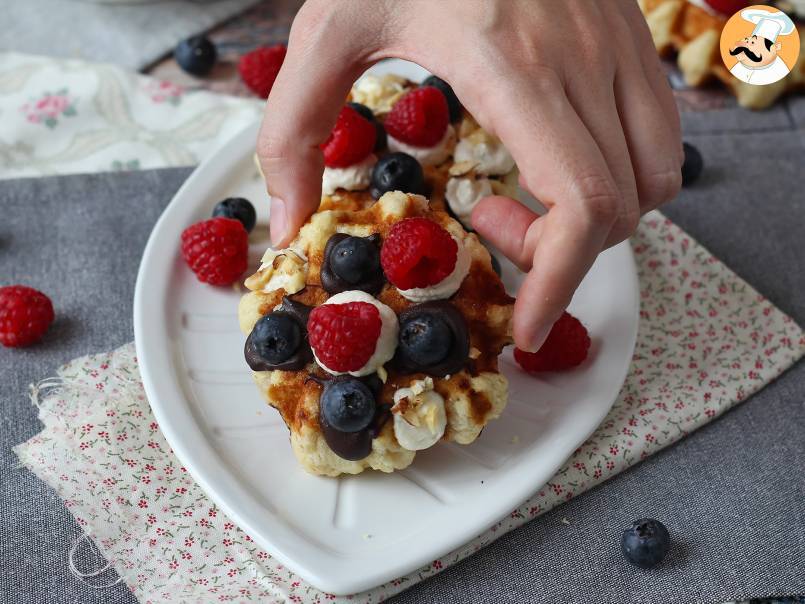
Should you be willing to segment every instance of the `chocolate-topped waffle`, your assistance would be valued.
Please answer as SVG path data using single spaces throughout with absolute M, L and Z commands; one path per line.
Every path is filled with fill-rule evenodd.
M 510 194 L 516 168 L 498 140 L 483 132 L 467 113 L 459 114 L 457 124 L 445 127 L 446 101 L 429 90 L 408 96 L 417 86 L 400 78 L 386 77 L 351 94 L 364 105 L 344 108 L 332 137 L 322 145 L 327 169 L 321 206 L 286 249 L 266 251 L 260 269 L 245 281 L 249 292 L 239 302 L 240 329 L 248 335 L 244 352 L 262 396 L 281 414 L 290 431 L 291 445 L 301 465 L 312 473 L 331 476 L 358 473 L 368 468 L 389 472 L 407 467 L 418 452 L 443 440 L 465 445 L 474 441 L 487 423 L 501 414 L 508 398 L 507 380 L 498 370 L 497 359 L 503 347 L 511 342 L 512 298 L 507 295 L 486 248 L 456 217 L 445 198 L 451 178 L 470 181 L 460 201 L 473 205 L 480 180 L 482 196 L 494 190 Z M 397 123 L 400 103 L 411 103 L 410 111 L 436 111 L 435 132 L 408 132 Z M 388 129 L 388 149 L 379 147 L 380 123 Z M 348 185 L 327 191 L 328 172 L 335 181 Z M 364 120 L 371 122 L 379 134 L 372 136 Z M 424 140 L 432 145 L 418 149 L 414 144 Z
M 322 274 L 329 259 L 324 255 L 330 239 L 344 235 L 374 239 L 370 244 L 382 246 L 394 225 L 414 216 L 435 223 L 457 240 L 468 260 L 467 272 L 456 292 L 448 298 L 417 303 L 405 298 L 398 288 L 384 279 L 374 299 L 392 311 L 393 321 L 422 308 L 435 315 L 458 314 L 457 326 L 445 320 L 453 345 L 447 355 L 460 355 L 421 367 L 400 355 L 396 333 L 389 360 L 368 374 L 352 378 L 366 384 L 376 398 L 371 423 L 347 437 L 322 424 L 320 398 L 328 383 L 349 376 L 349 372 L 334 376 L 314 359 L 307 334 L 302 337 L 291 364 L 277 370 L 259 362 L 247 340 L 246 353 L 257 385 L 268 403 L 279 411 L 290 430 L 292 447 L 303 467 L 310 472 L 332 476 L 342 473 L 354 474 L 369 468 L 388 472 L 404 468 L 414 460 L 415 451 L 402 445 L 436 438 L 468 445 L 477 438 L 486 423 L 499 416 L 507 401 L 507 379 L 498 372 L 497 356 L 510 340 L 512 301 L 492 267 L 489 253 L 476 237 L 444 212 L 430 208 L 425 197 L 391 191 L 366 210 L 326 210 L 313 215 L 287 250 L 267 252 L 262 268 L 245 282 L 250 291 L 240 300 L 239 315 L 241 329 L 250 335 L 259 319 L 274 313 L 293 314 L 301 327 L 306 328 L 311 310 L 339 296 L 355 299 L 372 298 L 371 294 L 349 290 L 332 295 L 323 288 Z M 412 426 L 400 444 L 400 421 Z M 442 399 L 443 410 L 432 402 L 434 392 Z M 444 426 L 439 426 L 439 414 L 444 414 Z

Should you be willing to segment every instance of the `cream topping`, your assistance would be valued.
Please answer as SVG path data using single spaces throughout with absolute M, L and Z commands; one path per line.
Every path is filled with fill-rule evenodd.
M 415 451 L 429 448 L 438 442 L 443 436 L 447 422 L 444 400 L 440 394 L 433 390 L 433 381 L 431 377 L 427 377 L 423 380 L 415 380 L 406 388 L 401 388 L 395 391 L 393 398 L 395 404 L 392 410 L 394 421 L 393 425 L 395 437 L 403 448 Z
M 340 188 L 350 191 L 361 190 L 366 188 L 370 185 L 372 169 L 377 161 L 377 157 L 372 153 L 363 160 L 357 163 L 343 168 L 329 167 L 325 167 L 323 175 L 322 186 L 322 192 L 326 195 L 330 195 Z
M 445 196 L 450 208 L 462 224 L 467 228 L 471 228 L 471 214 L 474 208 L 482 198 L 493 195 L 493 186 L 488 178 L 452 177 L 447 181 Z
M 488 134 L 480 129 L 466 138 L 460 140 L 456 146 L 453 156 L 456 163 L 469 162 L 474 164 L 476 173 L 482 175 L 502 175 L 511 171 L 515 165 L 514 159 L 499 139 Z
M 245 286 L 252 291 L 270 292 L 282 289 L 289 295 L 301 291 L 306 285 L 308 263 L 302 252 L 289 248 L 277 250 L 269 248 L 262 257 L 260 269 L 245 280 Z
M 452 125 L 448 125 L 442 138 L 433 147 L 419 147 L 411 145 L 397 139 L 388 134 L 388 147 L 391 152 L 404 152 L 418 160 L 421 165 L 426 166 L 431 166 L 438 165 L 445 161 L 450 155 L 453 149 L 455 140 L 455 131 Z
M 374 113 L 379 114 L 388 113 L 394 104 L 406 92 L 407 82 L 403 77 L 391 74 L 387 74 L 382 76 L 368 75 L 363 76 L 353 87 L 351 93 L 351 100 L 362 104 L 372 109 Z

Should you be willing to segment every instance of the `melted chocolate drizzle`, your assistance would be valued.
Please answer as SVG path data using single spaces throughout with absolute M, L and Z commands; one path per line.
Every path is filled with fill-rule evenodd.
M 298 349 L 286 360 L 281 363 L 274 364 L 267 361 L 259 355 L 254 345 L 250 334 L 244 346 L 244 355 L 247 363 L 253 371 L 260 371 L 283 370 L 292 371 L 304 368 L 313 358 L 312 351 L 308 342 L 307 323 L 312 308 L 300 302 L 292 300 L 286 296 L 282 301 L 281 308 L 270 314 L 282 314 L 288 316 L 297 322 L 302 333 L 302 341 Z
M 399 345 L 393 361 L 397 369 L 403 373 L 424 373 L 438 377 L 442 377 L 459 372 L 466 366 L 469 356 L 469 331 L 465 319 L 453 305 L 444 300 L 437 300 L 414 305 L 400 312 L 399 321 L 402 326 L 407 320 L 421 314 L 432 314 L 445 321 L 453 336 L 452 344 L 445 358 L 440 362 L 430 366 L 420 366 L 401 354 Z
M 320 271 L 320 277 L 323 288 L 331 295 L 352 290 L 360 290 L 373 295 L 379 293 L 385 282 L 383 273 L 379 266 L 375 272 L 364 280 L 357 283 L 350 283 L 338 276 L 332 268 L 330 262 L 331 255 L 336 245 L 350 236 L 343 233 L 336 233 L 329 238 L 326 244 L 324 252 L 324 259 Z M 379 248 L 381 239 L 377 233 L 366 237 Z

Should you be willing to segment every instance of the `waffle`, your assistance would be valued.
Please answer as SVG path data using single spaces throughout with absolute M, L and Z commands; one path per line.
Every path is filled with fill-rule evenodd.
M 799 58 L 793 70 L 783 79 L 772 84 L 760 86 L 748 84 L 732 76 L 721 60 L 719 48 L 721 32 L 727 20 L 725 16 L 712 13 L 686 0 L 638 0 L 645 16 L 657 50 L 661 56 L 669 56 L 676 52 L 678 66 L 687 84 L 694 88 L 717 79 L 729 88 L 741 106 L 752 109 L 763 109 L 770 106 L 781 96 L 790 91 L 805 88 L 805 44 L 801 45 Z M 797 25 L 801 40 L 805 32 L 805 28 Z
M 498 371 L 497 359 L 503 347 L 511 343 L 511 320 L 513 303 L 492 267 L 490 254 L 474 233 L 469 232 L 450 213 L 444 194 L 450 177 L 476 178 L 476 166 L 469 162 L 457 164 L 450 157 L 440 165 L 424 168 L 429 197 L 399 192 L 388 192 L 377 201 L 366 191 L 339 191 L 322 197 L 321 204 L 286 250 L 267 251 L 260 269 L 245 281 L 249 291 L 241 299 L 238 312 L 241 330 L 248 335 L 258 319 L 290 302 L 316 307 L 330 297 L 323 287 L 321 275 L 328 239 L 338 233 L 362 237 L 376 235 L 384 239 L 393 225 L 406 218 L 425 217 L 438 223 L 465 248 L 471 261 L 468 275 L 447 302 L 464 317 L 469 338 L 469 352 L 462 369 L 442 377 L 405 371 L 392 361 L 376 372 L 382 384 L 376 399 L 379 405 L 371 440 L 371 452 L 361 459 L 346 459 L 335 452 L 328 443 L 320 418 L 319 400 L 329 374 L 312 359 L 302 370 L 252 371 L 255 382 L 264 400 L 278 411 L 289 429 L 291 446 L 301 466 L 312 474 L 331 476 L 360 473 L 367 469 L 389 472 L 405 468 L 413 462 L 417 451 L 402 447 L 394 431 L 394 414 L 407 414 L 407 398 L 398 402 L 394 394 L 409 388 L 415 395 L 430 389 L 443 397 L 446 426 L 441 440 L 464 445 L 474 441 L 486 424 L 500 415 L 508 399 L 508 380 Z M 414 85 L 401 78 L 387 77 L 380 80 L 380 91 L 373 97 L 353 90 L 352 98 L 370 107 L 381 120 L 396 97 Z M 375 298 L 398 314 L 414 305 L 387 281 Z M 469 136 L 488 137 L 468 114 L 455 127 L 458 140 Z M 494 178 L 496 192 L 513 195 L 516 179 L 516 169 L 506 175 Z

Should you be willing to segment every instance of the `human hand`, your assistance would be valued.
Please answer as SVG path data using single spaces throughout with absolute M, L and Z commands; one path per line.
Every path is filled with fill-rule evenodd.
M 382 58 L 397 57 L 414 61 L 450 83 L 461 101 L 483 128 L 499 137 L 511 152 L 521 172 L 520 183 L 549 210 L 542 218 L 512 198 L 493 196 L 482 200 L 472 213 L 473 227 L 527 273 L 517 297 L 513 323 L 515 344 L 530 352 L 538 349 L 599 253 L 631 235 L 641 214 L 673 198 L 680 188 L 683 157 L 678 113 L 641 12 L 632 0 L 440 0 L 379 0 L 369 3 L 362 0 L 308 0 L 293 23 L 286 59 L 270 94 L 258 142 L 258 153 L 271 196 L 271 229 L 274 245 L 285 245 L 320 202 L 324 158 L 317 145 L 327 138 L 354 80 L 367 68 Z

